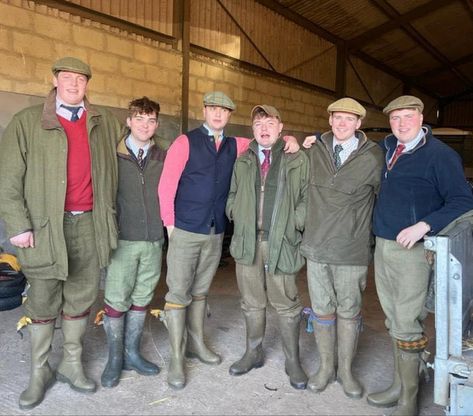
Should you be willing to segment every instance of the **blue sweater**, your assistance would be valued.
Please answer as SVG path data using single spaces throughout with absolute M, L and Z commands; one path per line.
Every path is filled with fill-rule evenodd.
M 375 235 L 390 240 L 395 240 L 400 231 L 421 221 L 428 223 L 431 227 L 429 234 L 434 235 L 455 219 L 473 208 L 473 195 L 464 175 L 461 159 L 455 151 L 434 137 L 428 127 L 424 126 L 426 134 L 415 148 L 408 152 L 401 155 L 390 171 L 386 168 L 387 162 L 391 157 L 397 145 L 397 138 L 393 135 L 388 136 L 381 142 L 384 146 L 386 161 L 382 174 L 381 187 L 374 210 L 373 229 Z

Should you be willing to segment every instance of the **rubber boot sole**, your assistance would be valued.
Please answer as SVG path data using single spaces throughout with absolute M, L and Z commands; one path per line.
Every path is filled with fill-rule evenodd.
M 76 386 L 65 376 L 59 373 L 56 373 L 56 380 L 63 383 L 69 384 L 70 388 L 74 390 L 81 393 L 92 394 L 90 393 L 95 393 L 97 389 L 97 385 L 92 389 L 84 389 Z
M 252 369 L 256 369 L 260 368 L 264 366 L 264 361 L 253 364 L 248 370 L 239 371 L 233 370 L 232 369 L 230 366 L 229 373 L 230 375 L 234 376 L 238 376 L 246 374 L 252 370 Z
M 372 406 L 378 408 L 390 408 L 395 406 L 398 404 L 399 400 L 398 400 L 388 403 L 385 404 L 375 403 L 369 400 L 369 397 L 367 397 L 367 403 Z
M 210 365 L 217 365 L 221 364 L 222 360 L 220 356 L 218 361 L 207 361 L 202 359 L 198 354 L 191 352 L 186 351 L 185 355 L 186 357 L 191 359 L 195 358 L 202 362 L 202 363 Z

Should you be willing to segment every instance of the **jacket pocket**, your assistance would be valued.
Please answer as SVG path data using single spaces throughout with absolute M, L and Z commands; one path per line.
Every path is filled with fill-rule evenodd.
M 235 260 L 238 260 L 243 258 L 244 250 L 244 240 L 243 236 L 234 234 L 232 237 L 230 245 L 230 252 L 232 256 Z
M 302 238 L 301 234 L 297 233 L 294 241 L 290 241 L 285 235 L 283 238 L 277 269 L 278 268 L 281 272 L 289 274 L 297 273 L 301 269 L 304 264 L 304 259 L 300 252 L 300 245 Z
M 35 248 L 30 248 L 18 249 L 18 255 L 21 265 L 25 272 L 35 269 L 50 267 L 56 263 L 56 259 L 55 255 L 50 222 L 48 217 L 32 217 L 31 219 L 33 227 L 34 241 Z

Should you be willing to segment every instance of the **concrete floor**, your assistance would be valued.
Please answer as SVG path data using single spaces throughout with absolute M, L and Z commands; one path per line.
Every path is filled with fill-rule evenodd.
M 167 331 L 160 321 L 150 316 L 147 322 L 142 344 L 144 355 L 163 369 L 156 377 L 145 377 L 132 372 L 124 372 L 120 385 L 112 389 L 99 388 L 95 394 L 85 395 L 73 391 L 65 384 L 57 383 L 49 390 L 43 402 L 33 410 L 25 412 L 18 409 L 18 396 L 28 383 L 30 359 L 28 330 L 22 339 L 16 332 L 16 323 L 23 314 L 23 307 L 0 313 L 0 415 L 29 414 L 38 415 L 380 415 L 389 410 L 370 407 L 364 398 L 357 400 L 346 398 L 339 384 L 333 383 L 321 394 L 296 390 L 291 387 L 284 372 L 284 359 L 274 313 L 269 309 L 266 336 L 264 342 L 266 358 L 265 366 L 240 377 L 233 377 L 228 374 L 228 367 L 244 353 L 245 327 L 239 307 L 239 297 L 232 260 L 227 258 L 227 265 L 220 267 L 212 286 L 209 301 L 211 314 L 206 323 L 206 334 L 210 345 L 223 356 L 223 363 L 214 367 L 205 365 L 196 360 L 186 360 L 188 383 L 185 389 L 176 391 L 169 388 L 166 381 L 169 352 Z M 383 316 L 374 288 L 371 271 L 364 304 L 364 329 L 360 338 L 358 353 L 354 363 L 354 372 L 369 393 L 388 386 L 391 380 L 392 368 L 391 342 L 383 326 Z M 84 354 L 86 372 L 98 383 L 106 361 L 107 347 L 103 328 L 91 323 L 86 334 Z M 319 363 L 313 335 L 301 330 L 300 344 L 302 364 L 308 374 L 315 372 Z M 430 369 L 431 381 L 420 388 L 420 415 L 444 415 L 444 408 L 433 404 L 433 373 Z M 61 357 L 62 333 L 59 329 L 55 335 L 50 362 L 55 369 Z M 298 281 L 304 306 L 309 306 L 305 269 L 300 272 Z M 164 272 L 152 306 L 161 308 L 166 290 Z M 431 338 L 430 351 L 434 345 L 433 315 L 429 315 L 426 324 L 426 331 Z M 101 304 L 99 299 L 94 314 Z

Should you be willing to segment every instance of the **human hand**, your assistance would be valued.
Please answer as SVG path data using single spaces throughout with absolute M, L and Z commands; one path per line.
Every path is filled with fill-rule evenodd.
M 409 249 L 413 247 L 415 243 L 421 239 L 429 232 L 431 228 L 428 224 L 423 221 L 417 223 L 400 231 L 396 238 L 396 240 L 399 244 L 405 248 Z
M 30 248 L 28 247 L 34 248 L 34 236 L 32 231 L 27 231 L 23 233 L 22 233 L 10 238 L 10 243 L 14 246 L 21 248 Z
M 285 145 L 284 149 L 285 153 L 295 153 L 300 149 L 300 145 L 298 144 L 297 139 L 293 136 L 284 136 Z
M 312 136 L 306 136 L 303 143 L 303 147 L 308 149 L 312 147 L 313 144 L 317 141 L 317 137 L 314 135 L 310 135 Z

